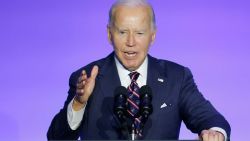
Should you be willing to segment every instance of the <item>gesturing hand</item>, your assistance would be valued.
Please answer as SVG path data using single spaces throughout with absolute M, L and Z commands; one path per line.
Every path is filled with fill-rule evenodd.
M 95 86 L 95 80 L 98 73 L 98 66 L 95 65 L 92 69 L 91 72 L 91 76 L 89 77 L 87 77 L 87 74 L 85 70 L 83 70 L 81 75 L 78 79 L 77 83 L 76 94 L 73 104 L 73 109 L 77 111 L 84 107 L 87 101 L 92 93 Z

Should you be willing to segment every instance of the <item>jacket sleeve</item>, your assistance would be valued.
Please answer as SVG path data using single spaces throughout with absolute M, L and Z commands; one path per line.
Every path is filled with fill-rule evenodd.
M 67 107 L 68 105 L 75 95 L 76 91 L 76 84 L 79 74 L 73 73 L 70 77 L 69 84 L 70 88 L 68 92 L 68 96 L 66 102 L 65 100 L 64 106 L 60 111 L 53 119 L 47 133 L 47 139 L 50 140 L 74 140 L 78 139 L 79 135 L 79 128 L 80 130 L 82 125 L 80 125 L 77 130 L 72 130 L 69 125 L 67 119 Z
M 210 129 L 212 127 L 219 127 L 223 129 L 227 132 L 228 138 L 229 140 L 230 136 L 230 131 L 231 131 L 229 123 L 226 120 L 212 105 L 209 101 L 205 99 L 201 93 L 199 91 L 193 79 L 193 77 L 189 69 L 188 68 L 184 68 L 182 84 L 180 94 L 179 105 L 180 109 L 180 113 L 188 129 L 195 133 L 199 133 L 200 134 L 202 130 L 206 129 Z

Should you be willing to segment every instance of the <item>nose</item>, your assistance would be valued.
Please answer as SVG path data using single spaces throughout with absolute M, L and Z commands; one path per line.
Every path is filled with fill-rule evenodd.
M 134 34 L 132 33 L 130 33 L 127 38 L 127 40 L 126 44 L 128 47 L 132 47 L 135 46 L 136 43 Z

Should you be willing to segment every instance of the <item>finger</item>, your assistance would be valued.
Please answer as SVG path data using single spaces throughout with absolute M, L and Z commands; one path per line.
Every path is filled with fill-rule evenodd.
M 80 83 L 84 80 L 87 79 L 87 74 L 85 70 L 83 70 L 79 78 L 78 79 L 78 83 Z
M 82 76 L 80 76 L 77 81 L 77 83 L 81 83 L 83 80 Z
M 225 140 L 224 135 L 220 133 L 218 138 L 220 138 L 217 140 L 221 141 L 224 141 Z
M 82 83 L 82 81 L 84 81 L 85 76 L 81 75 L 78 79 L 77 83 Z
M 83 83 L 77 83 L 77 89 L 81 89 L 85 87 L 84 86 Z
M 83 75 L 87 74 L 85 70 L 82 70 L 81 76 L 82 75 Z
M 91 79 L 95 79 L 98 73 L 99 68 L 98 67 L 96 64 L 92 69 L 91 74 Z
M 76 92 L 78 96 L 83 96 L 84 92 L 84 89 L 77 89 Z
M 208 135 L 209 131 L 207 130 L 203 130 L 201 133 L 201 135 L 202 141 L 208 141 L 209 137 Z
M 207 141 L 211 141 L 213 137 L 213 136 L 209 131 L 207 134 Z
M 216 141 L 214 139 L 214 135 L 210 132 L 208 134 L 208 141 Z
M 82 75 L 82 79 L 85 80 L 87 79 L 87 74 L 86 73 Z
M 84 87 L 86 83 L 86 81 L 81 81 L 83 82 L 78 82 L 77 85 L 78 90 L 79 89 L 84 88 Z
M 86 82 L 86 80 L 84 80 L 83 82 L 82 80 L 82 85 L 85 86 Z
M 219 141 L 219 134 L 221 133 L 215 132 L 214 135 L 214 141 Z
M 218 138 L 216 139 L 217 132 L 213 130 L 208 130 L 209 132 L 208 136 L 209 134 L 209 141 L 218 141 Z

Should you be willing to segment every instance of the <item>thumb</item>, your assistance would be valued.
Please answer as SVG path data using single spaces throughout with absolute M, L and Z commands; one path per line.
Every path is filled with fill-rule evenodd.
M 92 69 L 90 79 L 94 80 L 96 77 L 98 73 L 99 68 L 98 67 L 96 64 Z
M 209 139 L 208 135 L 209 131 L 207 130 L 202 130 L 200 137 L 202 140 L 203 141 L 208 141 L 208 137 Z

